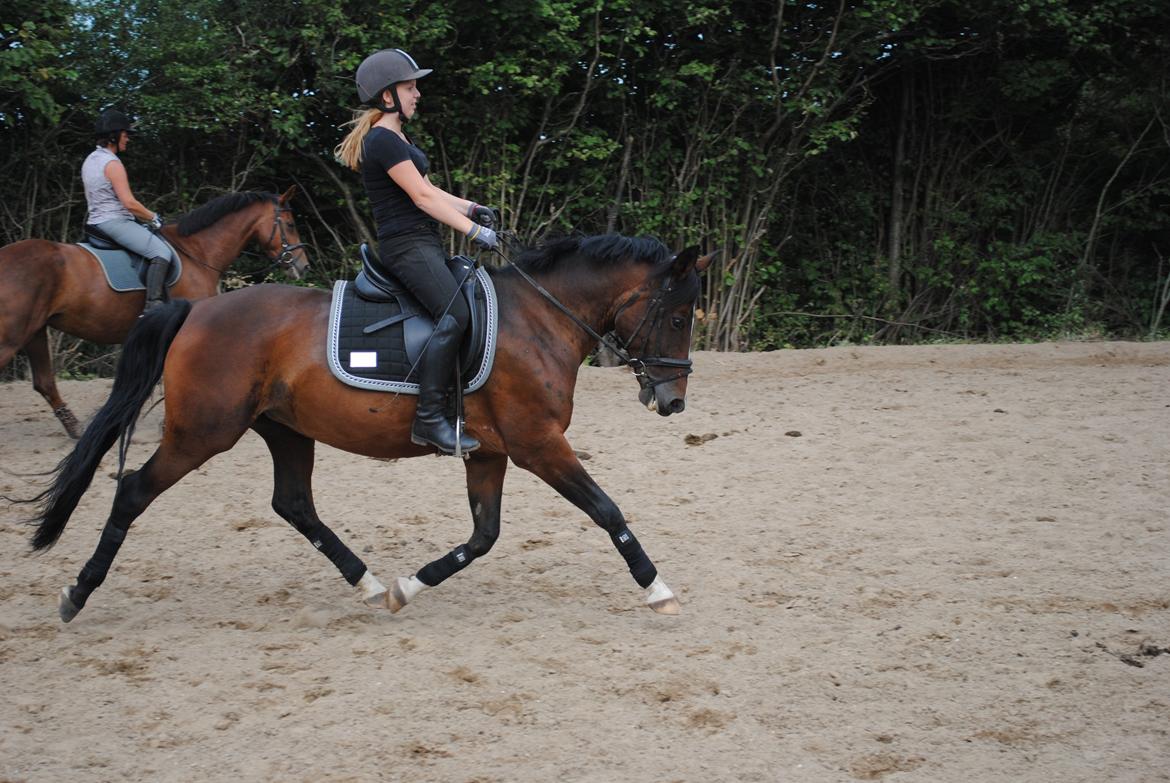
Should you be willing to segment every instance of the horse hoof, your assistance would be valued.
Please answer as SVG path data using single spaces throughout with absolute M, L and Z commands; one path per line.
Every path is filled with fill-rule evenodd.
M 406 606 L 409 600 L 403 591 L 397 578 L 392 584 L 386 595 L 386 605 L 391 613 L 396 613 Z
M 79 440 L 81 436 L 82 432 L 80 424 L 76 417 L 67 406 L 62 406 L 53 411 L 66 431 L 69 437 L 73 440 Z
M 71 589 L 65 586 L 61 591 L 58 609 L 61 620 L 65 623 L 69 623 L 80 611 L 82 607 L 75 605 L 71 598 Z
M 647 605 L 658 614 L 677 615 L 681 612 L 681 606 L 673 592 L 663 581 L 660 577 L 655 577 L 654 581 L 646 588 L 645 592 Z
M 681 611 L 681 606 L 679 602 L 675 597 L 665 599 L 649 603 L 648 606 L 657 613 L 667 615 L 679 615 Z
M 385 590 L 370 595 L 363 598 L 363 602 L 369 607 L 374 608 L 389 607 L 389 592 Z

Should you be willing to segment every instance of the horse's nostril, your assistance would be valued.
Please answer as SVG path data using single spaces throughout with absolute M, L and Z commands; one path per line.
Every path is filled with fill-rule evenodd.
M 670 404 L 670 409 L 672 413 L 681 413 L 685 408 L 685 400 L 680 398 L 673 399 Z

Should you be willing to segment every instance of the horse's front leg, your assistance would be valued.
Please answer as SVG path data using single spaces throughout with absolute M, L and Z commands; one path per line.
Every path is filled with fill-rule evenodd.
M 507 456 L 475 452 L 471 454 L 466 463 L 467 486 L 474 527 L 470 539 L 444 556 L 427 564 L 412 577 L 399 577 L 390 588 L 387 603 L 392 612 L 397 612 L 424 589 L 435 586 L 467 566 L 475 559 L 484 555 L 492 548 L 499 535 L 502 488 L 508 460 Z
M 540 450 L 529 453 L 512 453 L 511 458 L 517 465 L 534 473 L 589 516 L 594 522 L 608 533 L 614 545 L 625 560 L 637 584 L 645 590 L 646 602 L 657 613 L 674 615 L 680 613 L 680 604 L 674 594 L 658 575 L 657 570 L 634 535 L 630 532 L 620 509 L 600 488 L 580 463 L 564 436 L 558 436 L 551 446 L 546 441 Z

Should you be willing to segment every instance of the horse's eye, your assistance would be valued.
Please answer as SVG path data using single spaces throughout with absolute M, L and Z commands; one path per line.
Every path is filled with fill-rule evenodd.
M 685 322 L 683 318 L 678 316 L 671 317 L 671 324 L 673 328 L 677 330 L 681 330 L 684 326 Z

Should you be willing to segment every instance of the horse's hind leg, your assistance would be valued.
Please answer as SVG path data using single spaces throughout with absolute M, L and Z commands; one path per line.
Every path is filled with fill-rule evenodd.
M 265 441 L 272 455 L 274 467 L 274 491 L 272 501 L 273 509 L 311 542 L 314 547 L 326 555 L 350 585 L 356 586 L 361 590 L 363 600 L 370 605 L 385 605 L 387 590 L 367 569 L 362 560 L 355 555 L 317 515 L 312 497 L 311 480 L 314 461 L 315 441 L 261 415 L 251 426 Z
M 79 422 L 60 396 L 57 388 L 53 371 L 46 329 L 44 325 L 27 339 L 23 339 L 23 331 L 16 331 L 16 327 L 13 323 L 0 324 L 0 369 L 6 366 L 18 350 L 23 350 L 28 357 L 32 373 L 34 389 L 43 396 L 72 439 L 77 440 L 81 434 L 81 428 Z
M 76 441 L 81 436 L 81 428 L 77 419 L 61 397 L 58 391 L 53 370 L 46 327 L 41 327 L 24 346 L 24 350 L 29 358 L 34 388 L 48 403 L 70 437 Z
M 111 512 L 104 527 L 96 550 L 80 572 L 75 586 L 63 589 L 59 605 L 61 620 L 68 623 L 82 609 L 93 591 L 103 583 L 131 525 L 159 495 L 217 451 L 213 450 L 199 454 L 183 453 L 165 442 L 139 471 L 124 476 L 116 493 Z
M 507 456 L 482 453 L 472 453 L 466 464 L 468 496 L 473 518 L 474 530 L 467 543 L 459 546 L 443 557 L 429 563 L 410 578 L 399 577 L 391 587 L 388 603 L 390 610 L 396 613 L 423 589 L 436 586 L 471 563 L 475 559 L 484 555 L 492 548 L 499 535 L 502 488 L 508 461 Z

